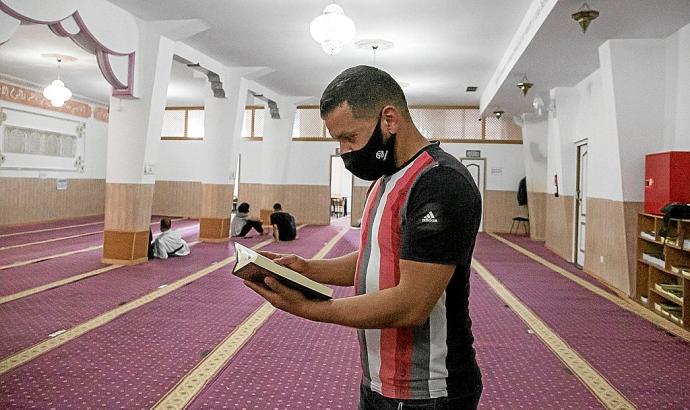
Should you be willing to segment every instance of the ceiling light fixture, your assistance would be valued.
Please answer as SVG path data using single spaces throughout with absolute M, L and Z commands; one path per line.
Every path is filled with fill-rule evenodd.
M 335 55 L 341 51 L 345 44 L 351 41 L 355 35 L 355 25 L 353 21 L 345 15 L 343 9 L 334 3 L 325 7 L 322 15 L 316 17 L 310 24 L 310 32 L 313 39 L 322 45 L 323 50 L 326 54 Z
M 591 9 L 587 3 L 585 2 L 576 13 L 571 14 L 572 18 L 579 23 L 583 33 L 586 33 L 587 29 L 591 22 L 599 16 L 599 11 Z
M 394 43 L 386 40 L 378 39 L 363 39 L 356 42 L 355 43 L 356 46 L 361 49 L 370 50 L 373 52 L 373 66 L 376 68 L 377 52 L 385 50 L 389 50 L 394 47 Z
M 533 87 L 534 84 L 530 82 L 529 81 L 526 75 L 524 75 L 521 81 L 517 83 L 517 87 L 522 91 L 524 97 L 526 95 L 531 87 Z
M 63 60 L 61 58 L 57 58 L 58 68 L 57 79 L 53 81 L 50 85 L 45 88 L 43 92 L 43 96 L 47 99 L 51 101 L 51 105 L 55 107 L 62 107 L 66 101 L 72 97 L 72 92 L 65 86 L 64 82 L 60 80 L 60 64 Z

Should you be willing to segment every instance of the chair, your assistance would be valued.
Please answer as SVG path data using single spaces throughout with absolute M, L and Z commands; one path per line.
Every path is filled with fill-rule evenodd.
M 530 228 L 529 219 L 528 217 L 518 216 L 512 218 L 512 222 L 510 230 L 511 235 L 513 232 L 514 227 L 515 228 L 515 232 L 516 234 L 520 231 L 520 226 L 523 226 L 526 235 L 529 236 L 530 232 Z
M 331 200 L 331 216 L 335 216 L 337 217 L 344 216 L 345 211 L 344 210 L 345 206 L 344 205 L 344 198 L 340 197 L 332 197 Z
M 514 228 L 516 235 L 519 231 L 521 225 L 523 228 L 526 236 L 530 236 L 530 225 L 528 216 L 517 216 L 512 218 L 512 222 L 510 232 L 512 235 Z M 518 188 L 517 197 L 518 206 L 525 206 L 527 211 L 527 215 L 529 215 L 528 208 L 528 199 L 526 183 L 526 176 L 520 180 Z

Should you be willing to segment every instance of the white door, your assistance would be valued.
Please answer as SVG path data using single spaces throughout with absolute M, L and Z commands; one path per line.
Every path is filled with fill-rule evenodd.
M 576 240 L 576 262 L 580 267 L 584 267 L 585 259 L 586 222 L 587 174 L 587 155 L 588 149 L 586 143 L 577 147 L 578 154 L 577 173 L 576 202 L 576 225 L 577 229 Z
M 480 224 L 479 231 L 482 232 L 483 230 L 484 197 L 485 185 L 485 175 L 486 160 L 483 158 L 460 158 L 461 163 L 467 168 L 471 175 L 480 192 L 482 201 L 482 216 Z

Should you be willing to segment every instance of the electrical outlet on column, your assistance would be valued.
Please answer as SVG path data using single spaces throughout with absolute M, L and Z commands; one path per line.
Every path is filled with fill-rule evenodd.
M 154 170 L 155 164 L 149 163 L 145 163 L 144 166 L 144 175 L 154 175 Z

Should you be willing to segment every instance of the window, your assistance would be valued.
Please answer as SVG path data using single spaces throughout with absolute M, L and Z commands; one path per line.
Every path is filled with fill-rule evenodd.
M 496 141 L 522 141 L 522 129 L 513 122 L 511 118 L 503 116 L 499 119 L 492 115 L 485 117 L 484 120 L 484 139 Z
M 419 130 L 427 139 L 434 140 L 454 141 L 455 140 L 475 140 L 482 139 L 482 129 L 478 107 L 464 107 L 418 106 L 420 107 L 411 106 L 410 111 L 413 121 Z
M 330 135 L 327 130 L 323 121 L 320 116 L 320 111 L 318 106 L 298 106 L 296 112 L 293 127 L 292 138 L 299 140 L 330 140 Z
M 263 138 L 265 114 L 265 106 L 249 105 L 245 107 L 245 113 L 243 121 L 243 125 L 241 135 L 242 138 L 259 140 Z
M 202 140 L 204 137 L 204 107 L 166 107 L 164 114 L 162 130 L 161 136 L 161 140 Z
M 518 143 L 522 141 L 521 128 L 505 117 L 498 119 L 492 116 L 481 118 L 479 108 L 475 106 L 410 106 L 410 113 L 414 123 L 422 134 L 429 140 L 439 140 L 443 142 L 489 142 Z M 330 135 L 321 118 L 318 106 L 298 106 L 295 117 L 292 134 L 293 140 L 312 141 L 330 141 Z

